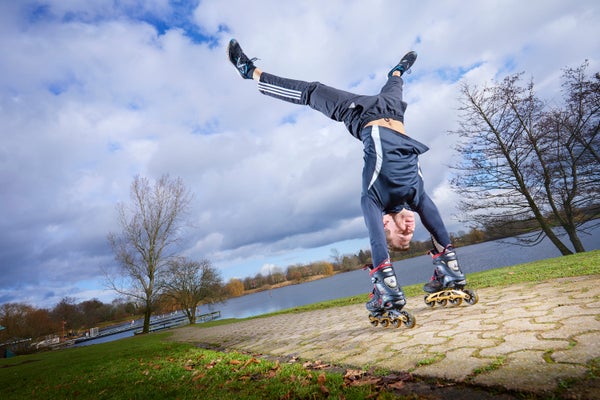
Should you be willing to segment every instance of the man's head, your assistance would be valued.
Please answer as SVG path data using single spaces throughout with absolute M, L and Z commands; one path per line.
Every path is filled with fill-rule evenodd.
M 413 212 L 402 208 L 401 212 L 385 214 L 383 218 L 384 229 L 388 246 L 392 251 L 404 251 L 408 250 L 410 242 L 413 236 L 415 228 L 415 220 Z

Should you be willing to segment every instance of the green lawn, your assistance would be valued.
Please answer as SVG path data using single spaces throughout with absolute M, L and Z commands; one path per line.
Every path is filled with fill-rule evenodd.
M 379 399 L 394 398 L 393 393 L 378 388 L 373 379 L 353 380 L 348 378 L 352 371 L 323 370 L 310 363 L 281 363 L 234 352 L 217 352 L 167 340 L 170 332 L 138 336 L 107 343 L 4 359 L 0 359 L 0 396 L 1 400 L 20 399 L 195 399 L 207 398 L 214 399 L 330 398 L 363 399 L 376 394 Z M 470 287 L 475 288 L 506 286 L 514 283 L 537 282 L 553 278 L 596 274 L 600 274 L 600 250 L 488 271 L 469 275 Z M 348 302 L 364 302 L 367 297 L 355 296 L 348 298 L 282 311 L 290 313 L 348 304 Z M 404 288 L 409 296 L 422 294 L 420 285 Z M 211 323 L 226 323 L 232 321 L 215 321 Z

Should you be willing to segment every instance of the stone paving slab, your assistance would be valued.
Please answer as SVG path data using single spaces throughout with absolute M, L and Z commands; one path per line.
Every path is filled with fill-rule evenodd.
M 248 320 L 210 328 L 186 327 L 175 331 L 174 340 L 213 345 L 255 353 L 286 357 L 290 356 L 359 368 L 381 367 L 394 371 L 407 371 L 418 377 L 443 379 L 486 387 L 495 387 L 544 395 L 553 392 L 568 383 L 575 388 L 574 398 L 600 399 L 600 379 L 587 380 L 585 385 L 576 385 L 590 375 L 592 360 L 600 358 L 600 274 L 582 277 L 556 279 L 536 284 L 526 283 L 498 289 L 488 288 L 477 290 L 479 300 L 478 304 L 429 308 L 424 304 L 422 296 L 409 298 L 406 309 L 416 317 L 416 325 L 413 329 L 373 327 L 369 324 L 365 307 L 358 305 Z

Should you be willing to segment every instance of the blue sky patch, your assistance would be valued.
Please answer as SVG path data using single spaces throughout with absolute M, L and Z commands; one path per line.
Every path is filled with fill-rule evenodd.
M 51 15 L 50 10 L 50 6 L 46 4 L 33 4 L 27 11 L 27 20 L 32 23 L 48 19 Z
M 468 66 L 460 66 L 455 68 L 451 68 L 447 67 L 436 70 L 437 75 L 444 81 L 452 83 L 459 81 L 464 75 L 470 71 L 483 65 L 483 61 L 479 61 Z
M 290 124 L 295 124 L 297 121 L 297 117 L 296 113 L 292 113 L 285 115 L 281 120 L 281 125 Z
M 171 29 L 180 29 L 186 37 L 196 44 L 205 43 L 212 43 L 215 39 L 209 35 L 204 34 L 201 29 L 192 19 L 194 10 L 198 7 L 199 0 L 189 1 L 184 1 L 170 0 L 169 4 L 171 8 L 169 15 L 158 15 L 147 12 L 141 15 L 136 15 L 135 12 L 129 14 L 130 18 L 140 20 L 153 26 L 160 36 L 164 34 Z
M 118 151 L 122 149 L 122 147 L 120 143 L 116 142 L 109 142 L 107 146 L 109 152 L 112 153 L 118 152 Z
M 66 85 L 63 83 L 55 82 L 49 84 L 48 87 L 49 92 L 57 96 L 66 91 Z
M 204 123 L 203 125 L 197 124 L 193 127 L 192 132 L 193 135 L 208 135 L 212 134 L 217 133 L 220 125 L 218 118 L 212 118 Z

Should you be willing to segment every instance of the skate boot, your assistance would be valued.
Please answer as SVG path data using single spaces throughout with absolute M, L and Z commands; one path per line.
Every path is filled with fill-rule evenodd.
M 397 327 L 403 322 L 409 329 L 415 326 L 415 318 L 409 313 L 402 310 L 406 302 L 405 296 L 397 282 L 394 270 L 390 261 L 386 260 L 377 267 L 370 265 L 364 268 L 368 268 L 374 288 L 370 296 L 370 300 L 366 303 L 366 307 L 369 312 L 369 321 L 374 326 L 381 325 L 384 327 L 392 326 Z
M 399 63 L 395 67 L 390 70 L 388 74 L 388 78 L 391 77 L 394 71 L 399 71 L 401 76 L 406 72 L 410 73 L 410 69 L 416 60 L 417 56 L 417 52 L 411 51 L 404 55 Z
M 431 294 L 425 295 L 425 301 L 426 305 L 433 307 L 436 303 L 444 306 L 449 302 L 454 305 L 460 305 L 463 300 L 472 305 L 478 302 L 478 297 L 475 292 L 464 288 L 467 282 L 464 274 L 460 269 L 454 248 L 450 244 L 442 252 L 435 254 L 435 250 L 430 252 L 433 258 L 433 263 L 435 266 L 431 281 L 424 285 L 424 291 Z
M 228 45 L 227 50 L 228 56 L 230 61 L 234 66 L 241 76 L 245 79 L 252 79 L 254 70 L 255 69 L 254 62 L 258 59 L 256 58 L 249 59 L 246 55 L 242 50 L 240 45 L 235 39 L 231 39 Z

